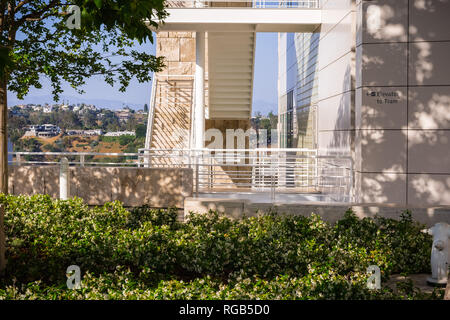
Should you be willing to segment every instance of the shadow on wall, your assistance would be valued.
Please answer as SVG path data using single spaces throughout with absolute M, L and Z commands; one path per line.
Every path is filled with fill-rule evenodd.
M 192 169 L 178 168 L 171 169 L 161 168 L 126 168 L 70 167 L 71 177 L 70 193 L 71 197 L 77 196 L 85 200 L 90 205 L 103 205 L 105 202 L 119 200 L 126 206 L 140 206 L 147 204 L 153 207 L 167 207 L 172 206 L 183 207 L 184 198 L 192 196 L 193 188 L 192 184 L 193 178 Z M 59 198 L 59 166 L 12 166 L 10 169 L 9 192 L 16 195 L 21 194 L 29 195 L 38 194 L 47 194 L 54 198 Z
M 448 60 L 450 49 L 449 35 L 450 21 L 447 16 L 450 8 L 450 0 L 410 0 L 408 11 L 403 9 L 404 14 L 393 15 L 392 12 L 399 12 L 400 2 L 390 5 L 382 5 L 381 28 L 376 32 L 371 32 L 370 27 L 364 30 L 362 41 L 371 43 L 364 44 L 360 58 L 362 86 L 360 93 L 361 113 L 356 117 L 357 127 L 356 144 L 357 171 L 361 172 L 358 182 L 361 188 L 361 198 L 363 202 L 391 203 L 419 207 L 450 205 L 450 64 Z M 378 104 L 366 97 L 372 92 L 397 92 L 396 103 Z M 382 42 L 403 41 L 408 38 L 408 29 L 410 43 L 379 43 Z
M 339 102 L 339 106 L 337 112 L 334 129 L 332 133 L 333 135 L 327 144 L 326 150 L 320 152 L 323 154 L 341 156 L 351 156 L 351 134 L 355 134 L 348 129 L 351 129 L 353 116 L 352 115 L 352 95 L 347 93 L 354 88 L 354 78 L 352 75 L 350 65 L 346 69 L 343 84 L 341 92 L 343 93 Z

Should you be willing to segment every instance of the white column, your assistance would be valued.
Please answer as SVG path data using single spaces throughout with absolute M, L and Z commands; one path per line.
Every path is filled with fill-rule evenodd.
M 204 109 L 205 91 L 204 93 L 205 86 L 204 82 L 205 64 L 205 32 L 196 32 L 196 58 L 195 81 L 195 86 L 194 90 L 195 94 L 194 119 L 194 148 L 199 149 L 204 148 L 204 134 L 205 128 Z
M 60 199 L 63 200 L 68 200 L 70 196 L 70 172 L 68 159 L 65 157 L 61 159 L 60 166 L 60 195 Z

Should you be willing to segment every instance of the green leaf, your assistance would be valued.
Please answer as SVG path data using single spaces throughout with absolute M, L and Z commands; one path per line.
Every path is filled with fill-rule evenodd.
M 102 5 L 102 0 L 94 0 L 95 4 L 96 5 L 98 9 L 101 9 Z

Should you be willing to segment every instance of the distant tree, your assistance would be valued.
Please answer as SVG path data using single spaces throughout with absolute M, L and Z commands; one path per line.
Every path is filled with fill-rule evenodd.
M 124 125 L 126 130 L 129 131 L 134 131 L 136 127 L 137 123 L 136 119 L 134 115 L 132 115 L 125 123 Z
M 105 110 L 103 113 L 101 128 L 106 131 L 116 131 L 121 129 L 121 125 L 119 120 L 115 113 L 110 110 Z
M 148 113 L 148 106 L 146 103 L 144 106 L 144 112 L 147 113 Z
M 56 113 L 52 113 L 55 115 L 55 119 L 53 123 L 53 124 L 57 125 L 61 128 L 66 129 L 81 129 L 82 127 L 82 122 L 79 117 L 78 114 L 70 110 L 65 110 L 67 111 L 61 111 Z
M 122 135 L 120 136 L 119 137 L 119 143 L 122 147 L 123 146 L 130 144 L 133 140 L 134 142 L 135 136 L 131 135 Z
M 264 118 L 260 120 L 260 128 L 263 129 L 267 129 L 265 130 L 270 131 L 272 129 L 270 119 L 266 118 Z
M 11 111 L 8 114 L 8 121 L 10 125 L 8 127 L 8 136 L 11 142 L 12 142 L 14 146 L 20 138 L 24 135 L 25 131 L 24 129 L 28 124 L 27 118 L 24 116 L 13 115 Z
M 66 151 L 62 149 L 60 145 L 56 144 L 46 144 L 42 146 L 42 149 L 47 152 L 61 152 Z
M 26 152 L 41 152 L 42 143 L 38 140 L 34 138 L 25 138 L 27 139 L 22 139 L 18 141 L 18 142 L 14 147 L 16 151 L 18 150 Z
M 90 110 L 84 112 L 81 118 L 81 120 L 83 124 L 83 128 L 88 129 L 93 129 L 97 128 L 97 114 L 94 112 Z
M 141 138 L 146 137 L 147 126 L 143 124 L 137 124 L 135 130 L 136 136 L 137 138 Z
M 268 118 L 270 119 L 271 127 L 271 128 L 275 129 L 277 128 L 278 120 L 278 116 L 272 113 L 274 112 L 270 111 L 268 114 Z

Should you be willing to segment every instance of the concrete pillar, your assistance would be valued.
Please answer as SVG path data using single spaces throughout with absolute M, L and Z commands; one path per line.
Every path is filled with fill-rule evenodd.
M 197 149 L 204 148 L 204 142 L 205 120 L 204 116 L 205 98 L 205 85 L 204 81 L 205 65 L 205 32 L 196 32 L 196 58 L 195 81 L 194 94 L 195 92 L 194 120 L 194 148 Z
M 70 196 L 70 175 L 69 164 L 68 159 L 65 157 L 61 159 L 60 166 L 60 199 L 63 200 L 68 200 Z

